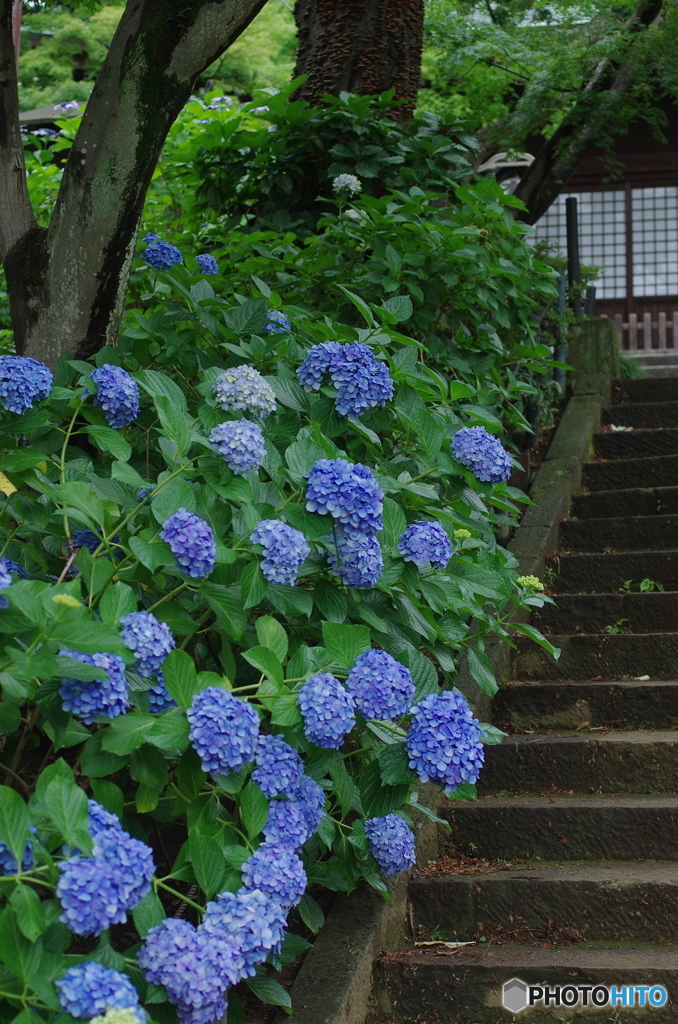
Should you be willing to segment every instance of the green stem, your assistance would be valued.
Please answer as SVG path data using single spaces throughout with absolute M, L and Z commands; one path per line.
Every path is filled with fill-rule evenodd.
M 185 895 L 167 885 L 161 880 L 156 878 L 154 881 L 154 888 L 161 888 L 176 897 L 183 902 L 191 906 L 202 914 L 205 908 L 190 899 Z
M 189 587 L 188 581 L 184 581 L 174 590 L 170 592 L 160 599 L 147 610 L 149 612 L 153 612 L 158 607 L 167 601 L 171 599 Z

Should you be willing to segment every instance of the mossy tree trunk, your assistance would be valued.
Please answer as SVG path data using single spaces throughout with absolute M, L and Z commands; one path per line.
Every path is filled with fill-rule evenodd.
M 12 40 L 12 0 L 0 0 L 0 255 L 5 267 L 17 351 L 53 365 L 63 353 L 86 358 L 116 337 L 145 196 L 168 131 L 190 95 L 197 76 L 217 58 L 246 27 L 266 0 L 190 0 L 182 5 L 173 0 L 129 0 L 88 103 L 67 162 L 49 228 L 39 228 L 29 201 L 18 115 L 17 79 Z
M 414 109 L 420 78 L 423 23 L 423 0 L 297 0 L 295 10 L 299 41 L 295 74 L 309 76 L 297 95 L 316 104 L 324 94 L 339 95 L 343 90 L 362 95 L 375 94 L 394 88 L 397 98 L 406 102 L 393 113 L 398 120 L 410 120 Z

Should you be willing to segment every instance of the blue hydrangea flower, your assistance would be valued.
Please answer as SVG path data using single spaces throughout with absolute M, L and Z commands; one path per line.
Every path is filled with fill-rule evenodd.
M 337 342 L 325 342 L 313 346 L 308 353 L 302 364 L 296 371 L 301 383 L 307 391 L 318 390 L 325 375 L 332 374 L 336 364 L 341 360 L 341 356 L 344 346 Z
M 273 310 L 268 313 L 267 318 L 262 328 L 269 334 L 288 333 L 291 329 L 291 325 L 287 316 L 279 310 Z
M 462 428 L 452 437 L 451 452 L 454 459 L 469 468 L 479 480 L 492 483 L 499 483 L 509 478 L 512 470 L 512 459 L 499 440 L 488 433 L 483 426 Z
M 260 544 L 264 549 L 264 557 L 261 564 L 262 573 L 268 582 L 292 585 L 296 584 L 299 569 L 310 553 L 310 548 L 303 534 L 298 530 L 279 520 L 269 519 L 260 522 L 250 536 L 250 541 L 255 544 Z
M 70 547 L 77 550 L 84 547 L 93 554 L 101 544 L 102 538 L 91 530 L 87 529 L 74 531 L 70 539 Z
M 117 887 L 119 902 L 124 910 L 129 910 L 136 906 L 150 890 L 155 867 L 152 849 L 141 841 L 134 838 L 119 826 L 95 832 L 92 855 L 94 859 L 105 865 L 118 876 Z
M 353 697 L 358 709 L 367 720 L 390 720 L 401 717 L 409 710 L 415 690 L 415 685 L 409 670 L 385 651 L 373 649 L 363 653 L 357 658 L 350 671 L 346 684 L 348 690 Z
M 359 416 L 368 408 L 383 405 L 392 398 L 394 387 L 387 365 L 377 360 L 370 346 L 362 343 L 339 344 L 333 341 L 313 346 L 302 365 L 297 371 L 300 380 L 307 390 L 318 390 L 325 373 L 329 373 L 333 384 L 337 389 L 336 409 L 339 414 Z
M 14 561 L 5 556 L 2 561 L 6 570 L 22 579 L 30 579 L 30 573 Z
M 461 783 L 476 783 L 484 761 L 484 749 L 481 740 L 481 729 L 468 704 L 461 694 L 453 691 L 446 691 L 440 694 L 431 694 L 416 706 L 406 742 L 409 764 L 423 782 L 431 780 L 444 786 L 446 792 L 453 792 Z
M 140 395 L 138 385 L 127 371 L 118 366 L 105 364 L 92 372 L 91 378 L 97 385 L 97 393 L 93 400 L 94 404 L 103 410 L 109 426 L 117 429 L 121 429 L 127 426 L 137 417 L 140 407 Z
M 251 777 L 269 799 L 288 792 L 293 785 L 300 779 L 303 771 L 303 765 L 298 752 L 277 735 L 260 735 L 256 746 L 255 757 L 257 767 Z
M 89 819 L 88 830 L 89 834 L 94 838 L 101 832 L 112 829 L 123 831 L 118 817 L 95 800 L 89 799 L 88 804 Z
M 341 524 L 368 535 L 373 535 L 383 529 L 383 494 L 368 467 L 341 459 L 320 459 L 313 467 L 308 475 L 307 498 L 306 507 L 308 511 L 331 516 Z
M 0 875 L 15 875 L 18 871 L 18 867 L 16 859 L 7 845 L 0 841 Z M 22 860 L 21 869 L 23 872 L 31 870 L 35 864 L 35 859 L 33 846 L 30 837 L 27 841 Z M 37 834 L 37 829 L 31 825 L 30 830 L 32 834 Z
M 184 508 L 180 508 L 164 522 L 160 537 L 168 543 L 173 554 L 183 572 L 190 577 L 195 579 L 205 577 L 212 572 L 216 558 L 216 542 L 211 528 L 207 522 Z
M 243 886 L 248 889 L 257 889 L 276 900 L 285 908 L 298 905 L 307 887 L 307 878 L 302 861 L 295 852 L 287 847 L 264 842 L 243 865 L 242 872 Z
M 318 783 L 307 775 L 302 775 L 289 791 L 290 798 L 300 810 L 308 829 L 309 836 L 314 834 L 320 822 L 325 815 L 324 809 L 326 800 L 326 793 Z
M 121 876 L 112 870 L 112 866 L 97 858 L 75 855 L 59 864 L 60 877 L 57 886 L 56 893 L 62 908 L 60 919 L 76 934 L 86 936 L 98 935 L 112 925 L 123 923 L 127 918 L 126 908 L 121 897 Z
M 307 738 L 312 742 L 324 748 L 339 748 L 355 723 L 355 703 L 352 697 L 337 679 L 329 673 L 321 673 L 312 677 L 304 685 L 298 694 L 298 705 L 304 721 L 304 731 Z
M 195 696 L 187 714 L 190 725 L 189 737 L 193 746 L 201 758 L 203 771 L 213 775 L 230 773 L 238 770 L 241 766 L 254 760 L 259 732 L 259 716 L 251 705 L 219 687 L 208 687 Z
M 219 268 L 216 259 L 210 254 L 202 254 L 195 257 L 202 273 L 206 275 L 215 275 L 219 273 Z
M 167 623 L 160 622 L 151 612 L 141 611 L 127 614 L 121 618 L 121 637 L 124 643 L 138 657 L 135 667 L 138 675 L 145 678 L 157 674 L 166 657 L 176 644 Z
M 17 356 L 1 356 L 0 361 L 0 403 L 8 411 L 20 414 L 49 396 L 53 381 L 53 375 L 46 365 L 29 357 Z
M 403 556 L 405 561 L 411 561 L 421 567 L 428 562 L 442 570 L 446 567 L 453 554 L 452 544 L 447 534 L 441 525 L 434 522 L 421 521 L 407 527 L 398 541 L 398 549 Z
M 284 799 L 277 799 L 270 802 L 268 819 L 262 831 L 267 842 L 295 850 L 301 848 L 311 834 L 305 810 L 298 801 Z
M 167 269 L 176 263 L 183 264 L 184 260 L 181 251 L 169 243 L 156 236 L 150 243 L 145 251 L 142 255 L 142 259 L 149 265 L 156 269 L 161 270 Z
M 155 240 L 160 238 L 160 235 L 152 232 L 148 232 L 141 240 L 148 245 L 150 243 Z
M 113 969 L 94 961 L 86 961 L 71 968 L 55 983 L 59 996 L 59 1004 L 63 1011 L 78 1019 L 90 1019 L 100 1014 L 104 1014 L 108 1008 L 130 1008 L 137 1009 L 139 1005 L 139 996 L 129 977 Z
M 286 921 L 286 912 L 278 901 L 258 890 L 241 889 L 236 893 L 225 892 L 219 895 L 218 899 L 207 904 L 202 926 L 209 935 L 225 934 L 235 940 L 244 960 L 244 976 L 252 977 L 256 972 L 256 966 L 264 961 L 270 953 L 279 951 L 285 931 Z
M 243 475 L 260 467 L 264 461 L 266 450 L 263 434 L 259 425 L 245 419 L 234 421 L 227 421 L 220 424 L 211 431 L 209 441 L 222 456 L 233 473 L 237 475 Z
M 157 675 L 157 683 L 147 691 L 149 702 L 149 709 L 152 714 L 160 714 L 169 708 L 176 707 L 176 703 L 167 690 L 164 681 L 164 676 L 160 671 Z
M 138 955 L 138 962 L 150 983 L 165 986 L 170 1000 L 177 1008 L 179 1019 L 186 1024 L 207 1024 L 222 1017 L 226 1008 L 225 994 L 227 988 L 241 980 L 244 960 L 235 941 L 225 931 L 219 934 L 211 934 L 202 926 L 197 928 L 189 922 L 179 918 L 168 918 L 148 931 Z
M 215 402 L 225 411 L 238 410 L 265 417 L 276 410 L 276 400 L 274 390 L 261 374 L 253 367 L 244 364 L 225 371 L 219 375 L 213 387 Z
M 348 529 L 337 526 L 335 530 L 336 552 L 328 552 L 328 560 L 335 573 L 347 587 L 355 589 L 370 589 L 375 586 L 379 579 L 383 568 L 383 557 L 380 545 L 376 537 L 363 534 L 358 530 Z
M 414 833 L 404 820 L 393 812 L 384 816 L 365 820 L 365 832 L 368 838 L 370 851 L 378 863 L 384 875 L 388 876 L 402 872 L 413 866 L 416 861 Z
M 4 559 L 0 559 L 0 590 L 3 590 L 12 585 L 13 579 L 12 574 Z M 2 595 L 0 598 L 0 609 L 4 609 L 8 607 L 9 603 L 8 599 Z
M 128 690 L 125 675 L 125 666 L 123 660 L 118 655 L 105 653 L 89 654 L 66 650 L 61 650 L 60 655 L 69 657 L 77 661 L 104 669 L 109 678 L 86 682 L 70 677 L 63 678 L 59 690 L 62 701 L 62 710 L 71 712 L 88 725 L 94 724 L 99 716 L 111 719 L 125 712 L 129 705 Z

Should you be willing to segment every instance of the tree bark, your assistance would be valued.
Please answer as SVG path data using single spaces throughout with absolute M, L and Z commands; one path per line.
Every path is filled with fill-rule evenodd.
M 397 99 L 407 101 L 393 111 L 394 118 L 403 121 L 412 118 L 420 80 L 423 21 L 423 0 L 296 0 L 295 13 L 299 41 L 295 77 L 306 74 L 309 78 L 296 94 L 312 103 L 319 102 L 324 94 L 338 95 L 343 91 L 364 95 L 380 93 L 394 88 Z
M 524 172 L 514 194 L 526 204 L 527 212 L 514 210 L 516 217 L 532 225 L 544 214 L 563 189 L 581 162 L 595 146 L 614 117 L 621 98 L 633 88 L 634 78 L 629 66 L 607 58 L 600 63 L 584 88 L 578 102 L 553 135 L 543 146 L 532 165 Z M 657 27 L 661 20 L 661 0 L 643 0 L 625 26 L 626 33 Z
M 64 353 L 86 359 L 104 345 L 115 341 L 145 196 L 168 131 L 190 96 L 195 78 L 235 40 L 263 6 L 265 0 L 192 0 L 182 5 L 173 0 L 129 0 L 88 103 L 67 162 L 49 229 L 38 229 L 28 197 L 19 128 L 16 73 L 7 42 L 11 40 L 11 0 L 0 0 L 0 254 L 4 262 L 17 351 L 53 365 Z

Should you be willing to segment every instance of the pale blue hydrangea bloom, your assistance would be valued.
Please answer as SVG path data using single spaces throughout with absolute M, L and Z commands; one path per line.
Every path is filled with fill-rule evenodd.
M 390 720 L 402 717 L 410 708 L 415 691 L 415 685 L 409 670 L 385 651 L 372 649 L 362 653 L 356 660 L 350 670 L 346 684 L 348 690 L 354 698 L 357 708 L 366 720 Z
M 202 927 L 208 935 L 218 937 L 224 935 L 234 940 L 244 960 L 243 975 L 247 977 L 255 976 L 257 966 L 265 960 L 270 953 L 279 951 L 285 933 L 286 913 L 279 901 L 260 891 L 242 888 L 236 893 L 225 892 L 219 895 L 218 899 L 207 904 Z
M 111 719 L 123 714 L 129 706 L 129 697 L 125 674 L 125 664 L 118 655 L 105 653 L 89 654 L 62 649 L 59 654 L 83 663 L 104 669 L 108 677 L 87 682 L 68 677 L 62 679 L 59 691 L 62 701 L 62 710 L 71 712 L 89 726 L 94 724 L 99 716 Z
M 206 275 L 215 275 L 219 273 L 219 268 L 216 259 L 210 254 L 202 254 L 195 257 L 201 271 Z
M 112 1008 L 128 1008 L 137 1009 L 139 1005 L 139 997 L 137 991 L 128 976 L 94 961 L 86 961 L 70 968 L 55 984 L 58 991 L 59 1005 L 63 1011 L 78 1019 L 90 1019 Z
M 139 387 L 129 373 L 120 367 L 110 364 L 105 364 L 92 372 L 91 378 L 97 385 L 97 393 L 93 399 L 94 405 L 102 409 L 109 426 L 117 429 L 121 429 L 127 426 L 137 417 L 140 407 L 140 396 Z
M 339 525 L 335 528 L 336 552 L 328 552 L 328 560 L 335 573 L 347 587 L 355 589 L 370 589 L 375 586 L 379 579 L 383 568 L 383 555 L 377 538 L 349 528 L 344 528 Z M 332 541 L 331 535 L 328 540 Z
M 308 476 L 306 510 L 323 515 L 329 514 L 343 526 L 357 530 L 367 535 L 373 535 L 383 529 L 383 494 L 369 468 L 359 463 L 355 464 L 343 459 L 321 459 L 316 462 Z
M 29 357 L 5 355 L 0 357 L 0 403 L 8 411 L 20 414 L 31 408 L 38 402 L 48 397 L 51 391 L 54 376 L 45 364 Z
M 304 731 L 307 738 L 312 742 L 324 748 L 339 748 L 355 723 L 355 702 L 349 693 L 336 678 L 329 673 L 321 673 L 312 677 L 304 685 L 298 694 L 298 705 L 304 721 Z
M 298 905 L 307 887 L 307 878 L 302 861 L 296 853 L 288 847 L 264 842 L 243 865 L 242 878 L 244 887 L 253 890 L 257 889 L 277 901 L 285 908 Z
M 250 536 L 250 541 L 255 544 L 260 544 L 264 549 L 264 557 L 261 564 L 262 572 L 266 580 L 273 583 L 295 585 L 300 567 L 310 553 L 310 548 L 303 534 L 298 530 L 279 520 L 263 520 L 257 526 Z
M 259 716 L 251 705 L 219 687 L 208 687 L 195 695 L 187 714 L 190 725 L 189 738 L 201 759 L 203 771 L 214 775 L 235 772 L 244 764 L 254 761 L 259 733 Z
M 155 235 L 142 255 L 142 259 L 149 265 L 156 269 L 161 270 L 169 269 L 173 265 L 177 263 L 183 264 L 184 260 L 181 251 L 169 243 L 161 239 Z
M 267 318 L 263 326 L 264 331 L 271 334 L 288 333 L 291 329 L 291 325 L 287 316 L 282 312 L 278 310 L 273 310 L 268 313 Z
M 398 549 L 403 556 L 405 561 L 411 561 L 420 567 L 424 566 L 427 562 L 442 570 L 446 567 L 454 552 L 450 539 L 441 525 L 434 522 L 420 521 L 407 527 L 398 541 Z
M 393 397 L 394 386 L 387 365 L 377 360 L 370 346 L 362 343 L 340 344 L 332 341 L 313 346 L 297 373 L 306 390 L 318 390 L 325 373 L 329 373 L 332 383 L 337 389 L 336 410 L 342 416 L 352 415 L 358 417 L 369 408 L 383 405 Z
M 259 372 L 253 367 L 244 364 L 224 371 L 220 374 L 213 387 L 213 392 L 216 403 L 225 411 L 242 411 L 265 417 L 276 411 L 276 401 L 275 394 L 271 386 Z
M 350 198 L 362 191 L 362 185 L 360 179 L 355 175 L 347 173 L 341 173 L 333 179 L 333 189 L 338 196 L 343 197 Z
M 196 579 L 209 575 L 213 570 L 216 558 L 216 542 L 210 524 L 184 508 L 180 508 L 164 522 L 160 537 L 168 543 L 173 554 L 183 572 L 190 577 Z
M 287 743 L 280 735 L 260 735 L 256 746 L 255 757 L 257 767 L 252 774 L 252 781 L 259 786 L 269 799 L 288 792 L 293 785 L 299 781 L 303 771 L 303 765 L 298 752 Z
M 127 614 L 121 618 L 121 638 L 130 651 L 136 655 L 135 671 L 144 678 L 156 675 L 169 653 L 175 646 L 174 638 L 168 625 L 160 621 L 150 612 L 140 611 Z
M 467 702 L 461 694 L 453 691 L 446 691 L 440 694 L 431 694 L 416 706 L 406 742 L 409 764 L 423 782 L 432 781 L 443 786 L 446 792 L 453 792 L 462 783 L 474 784 L 477 780 L 484 762 L 484 753 L 479 722 L 475 719 Z
M 259 425 L 245 419 L 233 421 L 227 421 L 220 424 L 211 431 L 209 438 L 210 442 L 222 456 L 233 473 L 237 475 L 242 475 L 258 469 L 265 459 L 266 451 L 263 434 Z

